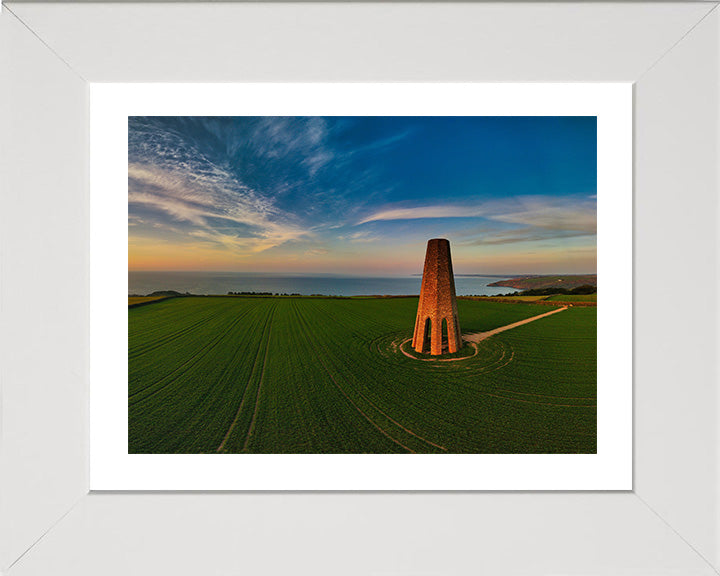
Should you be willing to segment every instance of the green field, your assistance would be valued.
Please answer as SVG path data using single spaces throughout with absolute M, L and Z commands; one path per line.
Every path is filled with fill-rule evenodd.
M 596 452 L 596 308 L 573 308 L 495 335 L 479 343 L 477 355 L 456 361 L 418 360 L 403 355 L 401 345 L 412 333 L 418 298 L 364 299 L 214 297 L 185 297 L 129 309 L 129 452 L 134 453 L 366 453 L 446 452 L 455 453 L 592 453 Z M 462 332 L 486 331 L 546 312 L 549 306 L 460 300 L 458 306 Z
M 514 295 L 512 296 L 499 296 L 491 297 L 495 300 L 517 301 L 530 302 L 534 302 L 546 300 L 550 297 L 546 295 L 533 295 L 529 296 L 519 295 Z
M 586 294 L 582 295 L 578 294 L 572 294 L 564 295 L 560 294 L 547 297 L 547 301 L 570 302 L 597 302 L 597 293 L 592 294 Z
M 139 304 L 144 304 L 167 298 L 166 296 L 128 296 L 128 305 L 131 306 Z

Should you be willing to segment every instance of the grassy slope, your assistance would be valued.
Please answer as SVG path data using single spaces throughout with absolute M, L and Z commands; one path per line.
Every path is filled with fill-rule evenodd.
M 597 294 L 577 295 L 571 294 L 567 295 L 557 294 L 559 295 L 554 295 L 547 298 L 548 301 L 569 302 L 597 302 Z
M 167 296 L 129 296 L 128 299 L 128 304 L 129 306 L 138 304 L 151 302 L 167 298 Z
M 412 334 L 417 299 L 340 300 L 293 298 L 182 298 L 129 310 L 129 444 L 131 452 L 214 452 L 220 447 L 229 452 L 408 452 L 486 452 L 595 452 L 595 409 L 595 308 L 573 308 L 482 341 L 478 356 L 458 362 L 421 362 L 398 353 L 397 344 Z M 548 311 L 547 306 L 473 301 L 458 301 L 462 331 L 484 331 Z
M 489 286 L 497 286 L 512 287 L 521 290 L 551 288 L 564 288 L 569 289 L 584 285 L 597 285 L 597 275 L 552 275 L 533 277 L 521 277 L 504 280 L 489 284 Z

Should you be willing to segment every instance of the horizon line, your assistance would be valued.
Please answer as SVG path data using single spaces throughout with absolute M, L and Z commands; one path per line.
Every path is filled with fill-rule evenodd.
M 333 272 L 301 272 L 283 271 L 279 272 L 261 271 L 229 270 L 212 270 L 196 269 L 192 270 L 180 269 L 128 269 L 128 273 L 137 273 L 141 272 L 162 273 L 221 273 L 266 275 L 278 275 L 301 276 L 305 275 L 326 276 L 351 276 L 368 277 L 368 274 L 335 273 Z M 550 276 L 580 276 L 597 275 L 597 271 L 593 272 L 563 272 L 523 273 L 503 274 L 487 272 L 454 272 L 454 276 L 487 276 L 491 277 Z M 404 277 L 411 276 L 422 276 L 422 272 L 413 273 L 395 274 L 390 276 Z M 376 276 L 379 277 L 389 277 L 387 276 Z

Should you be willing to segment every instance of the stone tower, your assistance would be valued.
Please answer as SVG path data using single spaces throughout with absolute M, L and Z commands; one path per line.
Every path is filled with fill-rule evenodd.
M 428 242 L 422 280 L 421 290 L 412 346 L 419 353 L 429 352 L 433 355 L 457 352 L 461 346 L 461 334 L 458 320 L 455 287 L 449 241 L 445 239 L 430 239 Z M 443 351 L 443 327 L 446 332 L 447 348 Z

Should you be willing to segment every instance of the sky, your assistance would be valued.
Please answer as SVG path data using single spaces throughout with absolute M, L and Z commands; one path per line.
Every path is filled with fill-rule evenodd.
M 596 272 L 596 226 L 597 138 L 595 117 L 130 117 L 129 122 L 128 167 L 129 269 L 392 276 L 421 273 L 428 238 L 446 238 L 450 241 L 455 274 L 551 274 Z

